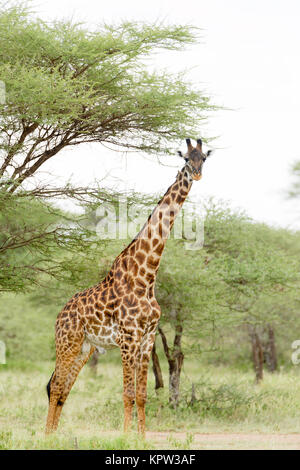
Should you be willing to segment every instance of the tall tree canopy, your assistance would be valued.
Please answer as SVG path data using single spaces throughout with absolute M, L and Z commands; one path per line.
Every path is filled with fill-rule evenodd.
M 197 40 L 197 29 L 185 26 L 172 26 L 127 22 L 111 26 L 105 24 L 92 31 L 83 25 L 68 21 L 45 22 L 31 15 L 26 5 L 3 9 L 0 15 L 0 78 L 6 85 L 6 102 L 0 106 L 0 177 L 4 177 L 7 190 L 13 192 L 26 179 L 31 176 L 48 160 L 64 148 L 87 142 L 99 142 L 127 149 L 134 149 L 150 152 L 168 152 L 169 144 L 187 136 L 196 137 L 201 122 L 212 107 L 207 97 L 195 90 L 182 75 L 172 75 L 164 71 L 149 72 L 144 60 L 159 49 L 179 50 Z
M 24 291 L 47 274 L 70 281 L 79 277 L 84 285 L 80 254 L 88 256 L 96 245 L 99 254 L 105 244 L 94 236 L 78 217 L 55 210 L 52 203 L 55 198 L 71 198 L 80 202 L 98 206 L 104 201 L 114 199 L 114 195 L 97 185 L 88 188 L 67 186 L 55 187 L 45 183 L 26 184 L 44 163 L 63 150 L 83 143 L 97 142 L 117 148 L 150 152 L 168 153 L 175 142 L 187 136 L 194 137 L 199 133 L 199 124 L 213 107 L 202 93 L 193 89 L 183 75 L 171 75 L 164 71 L 149 71 L 149 56 L 159 50 L 171 51 L 183 49 L 197 40 L 197 30 L 189 27 L 127 22 L 110 26 L 104 24 L 92 30 L 85 25 L 66 20 L 45 22 L 31 12 L 27 3 L 11 6 L 0 1 L 0 81 L 1 87 L 0 112 L 0 247 L 0 290 Z

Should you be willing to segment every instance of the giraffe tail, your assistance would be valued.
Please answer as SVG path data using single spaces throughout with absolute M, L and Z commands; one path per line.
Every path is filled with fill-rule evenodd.
M 48 398 L 50 402 L 50 386 L 52 378 L 54 374 L 54 372 L 53 372 L 49 381 L 46 387 Z

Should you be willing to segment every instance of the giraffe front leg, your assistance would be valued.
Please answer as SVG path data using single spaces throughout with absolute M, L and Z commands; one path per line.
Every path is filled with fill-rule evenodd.
M 132 414 L 133 406 L 135 402 L 135 369 L 136 359 L 134 355 L 130 355 L 127 350 L 125 344 L 121 349 L 122 360 L 123 372 L 123 392 L 124 414 L 124 432 L 128 432 L 130 430 L 132 421 Z
M 136 398 L 138 421 L 138 432 L 144 436 L 145 434 L 145 406 L 147 398 L 147 380 L 149 363 L 153 346 L 155 339 L 155 327 L 152 331 L 146 334 L 141 344 L 139 352 L 137 361 L 136 376 Z

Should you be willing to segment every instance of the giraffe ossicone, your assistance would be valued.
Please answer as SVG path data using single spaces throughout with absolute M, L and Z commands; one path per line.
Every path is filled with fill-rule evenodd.
M 156 330 L 161 313 L 154 291 L 156 277 L 164 248 L 176 217 L 188 194 L 194 180 L 200 180 L 202 176 L 202 166 L 209 153 L 202 153 L 202 140 L 198 139 L 196 147 L 192 146 L 190 139 L 187 139 L 187 154 L 178 153 L 185 159 L 185 165 L 178 173 L 176 179 L 159 202 L 140 231 L 132 241 L 115 260 L 108 274 L 102 282 L 73 296 L 58 315 L 55 326 L 56 354 L 56 366 L 47 387 L 49 402 L 49 407 L 46 428 L 46 434 L 56 430 L 64 403 L 81 369 L 96 349 L 102 354 L 113 347 L 120 347 L 123 372 L 124 431 L 130 430 L 133 405 L 136 400 L 138 420 L 138 429 L 140 433 L 145 434 L 145 407 L 147 392 L 147 373 Z

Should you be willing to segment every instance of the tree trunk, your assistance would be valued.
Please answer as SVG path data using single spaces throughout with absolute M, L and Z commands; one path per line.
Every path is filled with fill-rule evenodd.
M 277 354 L 275 340 L 275 336 L 273 327 L 269 324 L 268 323 L 267 330 L 267 341 L 265 349 L 266 364 L 269 371 L 273 373 L 273 372 L 277 370 Z
M 180 376 L 184 359 L 184 355 L 181 349 L 181 342 L 183 330 L 182 324 L 180 323 L 180 319 L 179 314 L 176 314 L 176 318 L 177 322 L 175 328 L 175 334 L 172 351 L 168 346 L 166 337 L 160 326 L 158 330 L 161 336 L 164 349 L 168 361 L 169 369 L 169 402 L 171 406 L 175 408 L 178 406 L 180 394 Z
M 183 352 L 179 351 L 173 355 L 174 359 L 169 362 L 169 391 L 170 393 L 169 398 L 169 402 L 172 407 L 176 408 L 179 404 L 180 388 L 180 376 L 184 357 Z
M 264 359 L 263 350 L 262 344 L 258 333 L 256 327 L 251 326 L 250 329 L 250 333 L 252 348 L 252 355 L 255 373 L 256 379 L 256 383 L 259 383 L 263 378 L 263 363 Z
M 155 378 L 155 390 L 157 390 L 164 387 L 164 385 L 162 373 L 160 365 L 158 356 L 156 352 L 156 344 L 154 343 L 152 351 L 152 357 L 153 371 Z

